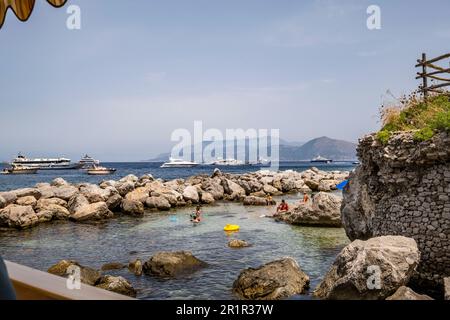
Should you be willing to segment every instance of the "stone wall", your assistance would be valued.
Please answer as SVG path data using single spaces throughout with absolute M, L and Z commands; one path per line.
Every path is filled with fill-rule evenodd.
M 373 133 L 360 140 L 358 148 L 358 156 L 361 163 L 350 175 L 349 183 L 344 190 L 341 212 L 343 225 L 350 239 L 364 239 L 384 235 L 400 235 L 415 238 L 422 256 L 412 283 L 423 288 L 441 289 L 443 278 L 450 275 L 450 137 L 448 133 L 438 133 L 430 141 L 420 142 L 414 141 L 412 133 L 398 132 L 392 136 L 386 145 L 381 144 Z

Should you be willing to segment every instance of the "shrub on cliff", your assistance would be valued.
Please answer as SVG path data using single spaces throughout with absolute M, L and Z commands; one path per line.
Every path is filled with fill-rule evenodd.
M 448 94 L 437 94 L 428 98 L 427 102 L 420 98 L 414 93 L 409 96 L 402 98 L 396 106 L 382 107 L 381 112 L 381 116 L 383 124 L 383 128 L 377 134 L 378 139 L 383 143 L 387 143 L 392 133 L 396 131 L 415 131 L 414 136 L 415 140 L 420 141 L 430 140 L 437 131 L 445 131 L 450 132 L 450 102 Z

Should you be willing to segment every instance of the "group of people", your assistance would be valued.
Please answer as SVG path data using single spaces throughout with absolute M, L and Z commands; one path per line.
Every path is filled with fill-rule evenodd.
M 289 212 L 289 206 L 285 200 L 283 198 L 281 202 L 277 207 L 275 215 L 276 216 L 283 213 Z M 304 191 L 303 198 L 301 204 L 305 204 L 309 202 L 309 197 L 307 193 L 305 192 Z

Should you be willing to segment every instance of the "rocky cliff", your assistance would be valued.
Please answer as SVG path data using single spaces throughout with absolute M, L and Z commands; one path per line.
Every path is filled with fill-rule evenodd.
M 350 175 L 349 183 L 344 190 L 342 207 L 341 208 L 342 221 L 349 239 L 364 239 L 384 235 L 401 235 L 415 239 L 421 253 L 421 259 L 413 280 L 416 285 L 432 288 L 440 288 L 444 277 L 450 274 L 450 135 L 444 132 L 435 135 L 430 141 L 418 142 L 413 139 L 413 133 L 399 132 L 393 135 L 385 145 L 376 139 L 376 134 L 369 135 L 360 140 L 357 152 L 361 163 Z

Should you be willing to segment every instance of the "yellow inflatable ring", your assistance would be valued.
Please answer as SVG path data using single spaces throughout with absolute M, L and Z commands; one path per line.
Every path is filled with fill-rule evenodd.
M 229 224 L 224 227 L 224 231 L 238 231 L 240 229 L 239 225 L 231 225 Z

